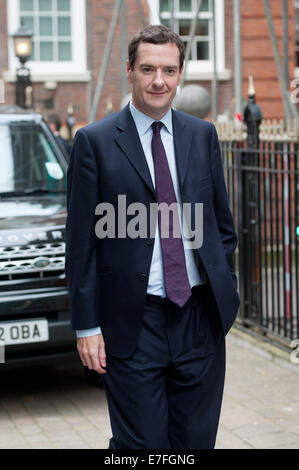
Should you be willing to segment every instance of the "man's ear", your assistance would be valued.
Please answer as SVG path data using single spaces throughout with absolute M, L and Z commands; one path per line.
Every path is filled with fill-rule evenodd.
M 128 59 L 126 62 L 126 70 L 127 78 L 129 83 L 132 83 L 132 76 L 131 76 L 132 74 L 130 65 Z

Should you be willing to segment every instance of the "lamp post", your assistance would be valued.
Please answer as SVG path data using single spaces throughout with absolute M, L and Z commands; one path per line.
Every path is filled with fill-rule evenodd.
M 257 318 L 261 311 L 261 288 L 260 267 L 262 262 L 261 257 L 261 248 L 259 245 L 260 224 L 259 215 L 261 195 L 260 194 L 260 177 L 259 166 L 260 146 L 259 129 L 263 118 L 261 108 L 256 102 L 255 98 L 256 94 L 253 80 L 253 76 L 249 76 L 248 101 L 243 113 L 244 117 L 243 119 L 247 127 L 247 148 L 248 152 L 243 153 L 241 160 L 241 168 L 245 168 L 246 171 L 241 170 L 242 205 L 243 231 L 243 263 L 246 268 L 245 278 L 241 281 L 244 298 L 244 314 L 245 318 Z
M 33 33 L 28 29 L 22 26 L 21 26 L 12 37 L 13 37 L 15 55 L 19 58 L 20 64 L 16 71 L 16 105 L 22 107 L 20 108 L 29 109 L 33 107 L 32 86 L 30 74 L 30 70 L 25 64 L 31 56 L 32 52 L 32 39 Z

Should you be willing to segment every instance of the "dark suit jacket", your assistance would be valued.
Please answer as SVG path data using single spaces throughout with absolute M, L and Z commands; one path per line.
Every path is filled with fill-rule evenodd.
M 75 137 L 68 172 L 68 213 L 66 227 L 66 274 L 69 292 L 71 323 L 73 329 L 87 329 L 101 325 L 107 352 L 118 357 L 128 357 L 136 346 L 142 322 L 145 299 L 153 249 L 153 245 L 148 238 L 114 238 L 98 239 L 95 234 L 95 226 L 100 217 L 94 214 L 98 202 L 109 202 L 117 208 L 118 194 L 126 195 L 127 203 L 140 202 L 147 207 L 156 201 L 155 192 L 142 147 L 128 104 L 122 111 L 108 116 L 79 130 Z M 214 125 L 178 111 L 173 111 L 173 130 L 176 161 L 182 202 L 203 202 L 203 243 L 198 253 L 209 280 L 222 323 L 224 334 L 228 332 L 236 316 L 239 305 L 236 277 L 234 273 L 233 255 L 237 242 L 232 216 L 229 208 L 217 135 Z

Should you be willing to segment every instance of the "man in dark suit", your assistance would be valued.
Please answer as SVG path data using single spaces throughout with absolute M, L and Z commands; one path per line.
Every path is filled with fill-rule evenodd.
M 233 256 L 237 241 L 231 213 L 229 209 L 218 140 L 215 127 L 210 123 L 172 109 L 171 104 L 182 75 L 184 58 L 184 45 L 179 37 L 164 25 L 148 27 L 133 38 L 129 46 L 129 59 L 127 63 L 127 75 L 132 88 L 132 101 L 121 111 L 83 128 L 76 133 L 68 173 L 68 203 L 66 264 L 72 328 L 77 330 L 79 354 L 84 365 L 102 374 L 108 405 L 113 436 L 110 441 L 110 448 L 214 448 L 222 400 L 225 369 L 225 336 L 234 321 L 239 305 L 236 277 L 234 273 Z M 164 217 L 160 208 L 174 205 L 173 217 Z M 179 210 L 185 205 L 192 208 L 187 222 Z M 153 231 L 151 212 L 156 214 Z M 166 221 L 168 233 L 162 232 Z M 201 206 L 202 218 L 196 215 Z M 159 211 L 155 212 L 150 208 L 159 206 Z M 188 240 L 188 233 L 195 236 Z

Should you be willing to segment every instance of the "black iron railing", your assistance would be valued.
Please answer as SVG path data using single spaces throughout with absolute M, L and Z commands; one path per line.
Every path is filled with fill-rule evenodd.
M 247 148 L 246 142 L 223 141 L 221 143 L 224 169 L 230 203 L 236 226 L 239 240 L 235 263 L 238 274 L 241 303 L 237 322 L 273 339 L 279 343 L 290 346 L 290 341 L 299 337 L 299 170 L 299 143 L 295 142 L 271 141 L 258 143 L 258 148 Z

